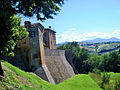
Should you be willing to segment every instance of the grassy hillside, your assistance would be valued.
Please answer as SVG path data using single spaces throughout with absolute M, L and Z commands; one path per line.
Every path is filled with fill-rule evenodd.
M 58 88 L 59 86 L 64 87 L 60 90 L 103 90 L 101 89 L 100 88 L 96 83 L 97 82 L 94 82 L 90 76 L 86 74 L 81 74 L 79 75 L 73 76 L 73 77 L 67 80 L 66 80 L 63 82 L 57 85 Z
M 50 84 L 50 83 L 43 80 L 34 74 L 29 72 L 25 72 L 21 70 L 16 67 L 15 67 L 7 62 L 2 62 L 2 66 L 4 71 L 5 76 L 4 77 L 0 77 L 0 90 L 101 90 L 98 85 L 94 82 L 89 75 L 84 74 L 73 76 L 73 77 L 69 79 L 64 81 L 61 83 L 57 85 Z
M 0 81 L 0 90 L 5 90 L 3 89 L 7 90 L 5 89 L 11 90 L 15 89 L 20 90 L 18 89 L 23 90 L 39 90 L 37 89 L 42 90 L 50 90 L 48 89 L 52 90 L 54 87 L 54 85 L 47 82 L 43 80 L 34 74 L 32 73 L 25 72 L 21 70 L 16 67 L 15 67 L 12 65 L 6 62 L 2 62 L 3 69 L 5 74 L 5 77 L 2 77 Z

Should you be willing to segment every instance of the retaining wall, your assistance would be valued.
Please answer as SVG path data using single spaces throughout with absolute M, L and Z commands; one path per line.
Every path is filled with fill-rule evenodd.
M 75 74 L 72 67 L 71 66 L 68 62 L 65 57 L 65 51 L 63 50 L 47 49 L 45 49 L 45 62 L 48 69 L 55 83 L 57 84 L 73 76 L 74 74 L 75 76 Z

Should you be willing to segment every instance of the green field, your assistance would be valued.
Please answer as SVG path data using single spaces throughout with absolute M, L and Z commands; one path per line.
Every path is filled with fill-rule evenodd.
M 90 76 L 86 74 L 82 74 L 74 76 L 73 77 L 69 79 L 64 81 L 61 83 L 57 85 L 50 84 L 50 83 L 43 80 L 34 74 L 29 72 L 25 72 L 21 70 L 16 67 L 15 67 L 7 62 L 2 62 L 2 66 L 4 71 L 5 76 L 4 77 L 0 77 L 0 90 L 15 90 L 13 89 L 18 90 L 101 90 L 99 86 L 97 84 Z
M 63 82 L 57 85 L 59 87 L 60 86 L 63 88 L 60 90 L 68 90 L 66 89 L 71 90 L 102 90 L 97 84 L 94 80 L 93 82 L 93 80 L 89 75 L 85 74 L 81 74 L 79 75 L 73 76 L 73 77 L 67 80 L 66 80 Z

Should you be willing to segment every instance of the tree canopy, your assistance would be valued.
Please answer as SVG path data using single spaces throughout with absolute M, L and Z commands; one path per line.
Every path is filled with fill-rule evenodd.
M 48 18 L 46 19 L 50 18 L 54 18 L 53 17 L 52 15 L 56 15 L 58 11 L 59 13 L 60 9 L 60 5 L 61 7 L 64 3 L 64 0 L 0 0 L 0 17 L 3 16 L 9 16 L 7 17 L 14 15 L 12 14 L 16 14 L 20 13 L 18 14 L 23 14 L 23 15 L 31 17 L 31 16 L 36 15 L 36 16 L 38 20 L 42 20 Z

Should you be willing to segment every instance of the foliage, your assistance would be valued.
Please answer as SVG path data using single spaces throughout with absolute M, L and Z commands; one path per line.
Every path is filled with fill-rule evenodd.
M 103 72 L 102 76 L 102 80 L 101 87 L 104 88 L 104 84 L 109 84 L 110 78 L 110 74 L 106 73 L 108 72 Z
M 92 69 L 99 69 L 100 66 L 100 62 L 104 59 L 102 57 L 97 54 L 93 54 L 90 56 L 89 57 L 87 61 L 89 65 L 90 65 Z
M 93 73 L 101 75 L 99 74 L 101 74 L 101 70 L 100 70 L 96 68 L 94 68 L 93 71 Z
M 95 70 L 93 69 L 98 69 L 102 71 L 113 72 L 120 72 L 119 67 L 120 69 L 120 55 L 118 51 L 114 51 L 116 52 L 112 52 L 108 54 L 99 55 L 97 54 L 91 54 L 87 60 L 87 62 L 90 66 L 92 70 L 93 71 Z
M 73 50 L 71 51 L 73 52 L 75 56 L 72 62 L 75 67 L 79 73 L 85 73 L 92 72 L 92 71 L 96 73 L 97 73 L 97 70 L 111 72 L 120 72 L 120 56 L 119 51 L 112 52 L 108 54 L 99 55 L 97 54 L 89 54 L 87 49 L 83 48 L 80 48 L 77 42 L 70 42 L 72 43 L 67 43 L 69 44 L 59 46 L 58 49 L 68 50 L 67 49 Z M 99 71 L 98 72 L 99 74 Z
M 63 3 L 64 5 L 64 0 L 26 0 L 28 1 L 24 0 L 1 0 L 0 3 L 1 8 L 0 11 L 0 15 L 4 15 L 7 16 L 8 14 L 8 17 L 13 16 L 13 14 L 17 14 L 19 13 L 24 15 L 27 16 L 32 17 L 30 16 L 36 15 L 36 16 L 38 20 L 42 20 L 46 18 L 53 18 L 52 14 L 53 15 L 56 15 L 59 10 L 60 12 L 60 7 L 58 6 L 62 6 Z
M 109 54 L 104 54 L 103 56 L 103 60 L 100 64 L 100 69 L 103 71 L 116 72 L 120 72 L 119 67 L 120 69 L 120 57 L 119 52 L 115 51 L 116 52 L 112 52 Z
M 120 90 L 120 80 L 116 80 L 115 83 L 115 90 Z
M 88 50 L 84 48 L 80 48 L 78 42 L 70 42 L 65 45 L 62 45 L 57 48 L 57 49 L 68 50 L 72 50 L 73 53 L 75 57 L 74 58 L 72 62 L 73 62 L 73 64 L 79 73 L 88 73 L 90 70 L 91 69 L 87 63 L 87 60 L 89 56 Z
M 120 84 L 119 82 L 120 80 L 120 73 L 108 72 L 107 71 L 108 77 L 110 74 L 109 83 L 104 83 L 104 90 L 119 90 L 120 88 L 118 88 Z M 102 80 L 104 78 L 102 78 L 104 71 L 101 75 L 93 73 L 89 73 L 90 77 L 100 86 L 101 86 Z
M 13 56 L 14 55 L 13 51 L 16 44 L 18 40 L 24 39 L 27 35 L 28 37 L 28 31 L 27 33 L 26 28 L 23 27 L 25 26 L 20 26 L 21 22 L 21 18 L 20 15 L 16 16 L 14 14 L 14 16 L 9 19 L 11 19 L 11 23 L 10 23 L 12 27 L 11 31 L 12 33 L 12 34 L 9 41 L 8 40 L 4 47 L 1 51 L 2 56 Z

